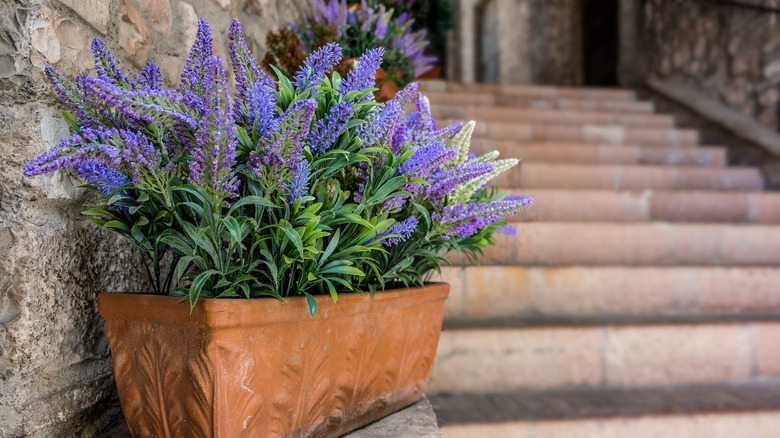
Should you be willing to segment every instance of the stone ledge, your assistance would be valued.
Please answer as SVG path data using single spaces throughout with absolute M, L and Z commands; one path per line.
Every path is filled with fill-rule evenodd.
M 427 438 L 442 438 L 432 406 L 424 394 L 418 402 L 402 410 L 343 436 L 347 438 L 387 438 L 404 437 Z M 122 424 L 104 433 L 99 434 L 97 438 L 132 438 L 123 420 Z
M 687 86 L 672 80 L 662 80 L 655 78 L 648 78 L 646 84 L 650 89 L 684 106 L 705 118 L 721 126 L 738 137 L 758 146 L 775 156 L 780 156 L 780 135 L 765 125 L 723 104 L 703 95 Z

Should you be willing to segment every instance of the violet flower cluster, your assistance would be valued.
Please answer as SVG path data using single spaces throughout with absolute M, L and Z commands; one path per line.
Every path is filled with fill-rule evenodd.
M 347 0 L 312 0 L 312 14 L 308 18 L 308 24 L 301 27 L 293 26 L 304 42 L 304 50 L 309 50 L 325 36 L 318 33 L 325 27 L 334 29 L 335 41 L 344 47 L 346 57 L 351 58 L 361 55 L 368 49 L 381 47 L 385 50 L 386 58 L 382 66 L 385 71 L 403 71 L 405 75 L 400 80 L 400 85 L 404 85 L 429 70 L 438 58 L 424 54 L 428 45 L 426 30 L 414 31 L 412 27 L 414 20 L 409 18 L 408 14 L 402 14 L 393 20 L 393 10 L 386 10 L 384 5 L 362 0 L 359 7 L 349 5 Z
M 99 39 L 92 44 L 97 76 L 79 75 L 71 82 L 51 66 L 45 71 L 66 107 L 72 134 L 25 166 L 26 176 L 71 169 L 99 194 L 98 203 L 85 213 L 99 217 L 91 221 L 132 240 L 151 262 L 146 268 L 156 291 L 188 297 L 193 305 L 198 297 L 273 296 L 279 298 L 295 294 L 336 293 L 336 288 L 375 288 L 397 283 L 419 284 L 425 272 L 438 268 L 443 253 L 454 248 L 477 252 L 505 223 L 505 219 L 530 204 L 531 200 L 490 194 L 484 187 L 497 174 L 516 164 L 516 160 L 497 160 L 497 153 L 477 157 L 467 153 L 473 122 L 439 128 L 415 82 L 381 105 L 373 97 L 374 78 L 388 48 L 367 49 L 344 77 L 330 74 L 342 60 L 342 47 L 329 43 L 313 53 L 291 79 L 282 75 L 274 80 L 258 67 L 245 42 L 240 22 L 234 20 L 228 32 L 230 64 L 213 53 L 211 28 L 203 19 L 177 87 L 165 87 L 158 67 L 150 62 L 137 74 L 130 74 Z M 354 11 L 341 12 L 342 3 L 320 3 L 319 16 L 349 24 L 357 17 Z M 236 92 L 230 95 L 227 64 L 235 77 Z M 381 13 L 371 22 L 393 27 Z

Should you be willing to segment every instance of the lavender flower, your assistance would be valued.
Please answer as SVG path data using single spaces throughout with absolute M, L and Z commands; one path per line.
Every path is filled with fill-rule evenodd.
M 136 75 L 136 81 L 144 90 L 160 90 L 162 83 L 162 75 L 159 68 L 156 64 L 149 62 L 142 68 L 141 75 Z
M 345 95 L 352 91 L 362 91 L 365 89 L 374 87 L 376 72 L 380 67 L 384 50 L 383 48 L 377 48 L 366 52 L 366 54 L 359 58 L 356 68 L 349 72 L 348 76 L 341 84 L 341 94 Z M 362 100 L 367 100 L 371 96 L 365 96 Z
M 495 170 L 495 165 L 490 163 L 468 164 L 445 171 L 444 169 L 440 168 L 435 171 L 429 181 L 430 186 L 426 187 L 425 196 L 432 204 L 437 204 L 457 186 L 491 173 Z
M 497 231 L 501 234 L 512 236 L 514 236 L 518 233 L 515 227 L 511 225 L 502 225 L 504 226 L 497 227 Z
M 110 194 L 120 187 L 130 184 L 131 180 L 121 173 L 115 171 L 106 165 L 97 161 L 89 161 L 76 167 L 75 169 L 78 175 L 91 184 L 100 192 L 106 195 Z
M 73 134 L 69 138 L 61 140 L 60 145 L 50 149 L 25 166 L 24 171 L 25 176 L 34 176 L 59 170 L 71 168 L 81 165 L 98 157 L 110 159 L 116 156 L 119 151 L 108 143 L 119 133 L 115 130 L 99 127 L 97 128 L 84 128 L 80 134 Z
M 430 172 L 456 155 L 458 151 L 454 148 L 447 148 L 443 142 L 436 142 L 429 145 L 417 148 L 408 160 L 400 165 L 398 171 L 399 175 L 426 178 Z
M 172 90 L 152 90 L 136 91 L 124 89 L 100 78 L 86 78 L 86 87 L 91 94 L 104 105 L 114 108 L 119 113 L 127 117 L 128 121 L 135 126 L 139 122 L 172 126 L 174 122 L 178 121 L 194 128 L 197 124 L 179 94 Z
M 122 65 L 106 47 L 102 40 L 95 38 L 92 43 L 92 50 L 98 77 L 124 88 L 135 89 L 135 83 L 124 74 Z
M 352 118 L 354 114 L 355 104 L 351 101 L 342 101 L 330 109 L 327 115 L 315 123 L 308 138 L 311 145 L 311 149 L 312 153 L 323 153 L 333 145 L 338 137 L 343 133 L 347 124 Z
M 267 77 L 257 66 L 246 45 L 241 24 L 236 18 L 231 23 L 228 35 L 229 42 L 228 44 L 231 61 L 236 81 L 237 99 L 237 103 L 235 107 L 235 113 L 236 121 L 241 120 L 241 106 L 246 100 L 250 85 L 258 81 L 264 81 L 264 77 Z
M 414 99 L 418 92 L 418 83 L 412 83 L 399 92 L 393 99 L 385 103 L 380 111 L 375 111 L 368 119 L 366 124 L 362 126 L 358 133 L 358 137 L 362 140 L 364 144 L 373 145 L 380 145 L 389 144 L 392 151 L 397 155 L 405 143 L 397 143 L 395 140 L 396 132 L 402 127 L 405 122 L 404 118 L 407 106 Z
M 297 171 L 287 189 L 287 198 L 290 205 L 291 206 L 300 198 L 306 195 L 309 185 L 309 181 L 311 174 L 311 170 L 309 162 L 305 159 L 301 158 L 297 167 Z
M 308 136 L 317 103 L 311 99 L 296 102 L 288 109 L 276 125 L 274 130 L 268 138 L 261 139 L 256 150 L 250 156 L 254 172 L 261 180 L 265 181 L 267 189 L 279 188 L 285 190 L 288 181 L 298 179 L 299 173 L 298 165 L 302 157 L 303 142 Z
M 318 84 L 325 78 L 328 71 L 329 71 L 342 60 L 342 50 L 340 46 L 334 43 L 331 43 L 324 46 L 313 53 L 305 60 L 303 65 L 293 80 L 293 84 L 297 87 L 299 93 Z M 315 90 L 311 93 L 316 94 Z
M 233 170 L 236 160 L 236 149 L 235 129 L 230 112 L 230 101 L 227 80 L 222 60 L 219 56 L 213 56 L 208 60 L 204 69 L 205 73 L 202 79 L 204 100 L 207 108 L 204 116 L 200 121 L 195 137 L 198 145 L 193 153 L 195 160 L 190 165 L 190 181 L 195 184 L 211 190 L 217 200 L 221 200 L 225 197 L 235 196 L 239 182 L 236 178 Z
M 79 74 L 75 85 L 62 76 L 55 68 L 47 65 L 45 72 L 50 81 L 54 86 L 57 93 L 66 106 L 79 120 L 83 125 L 90 126 L 95 126 L 96 123 L 93 115 L 88 112 L 88 97 L 83 86 L 85 76 Z
M 459 204 L 455 206 L 445 206 L 440 214 L 435 212 L 431 215 L 432 220 L 448 230 L 442 237 L 446 240 L 454 236 L 464 238 L 472 235 L 488 225 L 502 221 L 507 217 L 516 214 L 520 209 L 529 207 L 532 202 L 532 198 L 518 196 L 495 202 L 475 204 Z
M 419 223 L 418 219 L 414 215 L 405 220 L 397 222 L 387 229 L 379 234 L 374 238 L 366 242 L 370 244 L 379 240 L 385 246 L 393 246 L 405 241 L 411 236 Z M 397 237 L 385 237 L 390 235 L 394 235 Z
M 203 81 L 208 69 L 209 60 L 212 56 L 213 52 L 212 46 L 213 42 L 212 37 L 211 30 L 208 23 L 205 19 L 199 19 L 196 39 L 192 47 L 181 76 L 182 80 L 180 86 L 186 101 L 191 105 L 197 105 L 203 93 Z
M 111 164 L 119 168 L 125 168 L 132 176 L 133 184 L 137 187 L 147 188 L 156 186 L 155 177 L 159 175 L 163 170 L 163 160 L 161 152 L 157 150 L 144 134 L 121 129 L 119 133 L 125 147 L 119 151 L 109 154 L 113 160 Z
M 262 75 L 260 79 L 251 85 L 247 94 L 248 120 L 248 126 L 256 138 L 266 137 L 274 129 L 278 122 L 275 118 L 277 114 L 275 106 L 277 101 L 277 96 L 273 87 L 273 81 L 268 75 Z

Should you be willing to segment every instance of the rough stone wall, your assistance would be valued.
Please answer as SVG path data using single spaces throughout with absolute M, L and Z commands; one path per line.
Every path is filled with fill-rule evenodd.
M 778 127 L 778 103 L 780 99 L 780 15 L 700 1 L 658 0 L 643 0 L 639 9 L 641 32 L 642 65 L 638 70 L 662 79 L 672 79 L 682 81 L 704 93 L 774 128 Z M 780 0 L 743 0 L 743 2 L 767 7 L 780 7 Z
M 79 183 L 71 174 L 62 172 L 28 179 L 21 174 L 24 165 L 69 134 L 60 114 L 62 109 L 44 77 L 43 68 L 50 63 L 69 77 L 93 69 L 89 45 L 93 37 L 102 38 L 127 67 L 136 70 L 149 60 L 158 63 L 168 83 L 176 83 L 194 37 L 198 16 L 208 19 L 213 27 L 216 53 L 226 56 L 226 32 L 231 18 L 242 19 L 250 47 L 258 58 L 264 56 L 264 38 L 268 30 L 301 18 L 308 0 L 4 0 L 0 2 L 0 224 L 0 437 L 90 437 L 120 414 L 101 319 L 97 313 L 95 297 L 98 292 L 149 290 L 140 258 L 122 239 L 86 222 L 79 213 L 93 198 L 76 187 Z

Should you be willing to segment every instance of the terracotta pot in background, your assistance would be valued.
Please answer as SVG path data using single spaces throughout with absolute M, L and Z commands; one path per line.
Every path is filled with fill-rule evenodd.
M 379 89 L 373 93 L 377 102 L 385 102 L 392 99 L 400 89 L 400 88 L 396 82 L 387 79 L 387 74 L 383 68 L 379 68 L 376 73 L 376 87 Z
M 419 76 L 417 79 L 423 80 L 430 79 L 441 79 L 443 75 L 443 69 L 442 65 L 434 65 L 431 69 Z
M 189 304 L 174 297 L 133 294 L 102 293 L 98 298 L 99 311 L 104 318 L 121 405 L 133 437 L 218 437 L 222 438 L 287 436 L 339 436 L 414 403 L 421 395 L 432 368 L 444 313 L 444 301 L 450 291 L 448 284 L 433 284 L 426 287 L 379 292 L 374 295 L 342 294 L 335 305 L 329 296 L 317 296 L 318 314 L 310 319 L 305 298 L 288 298 L 286 304 L 273 299 L 200 299 L 191 314 Z

